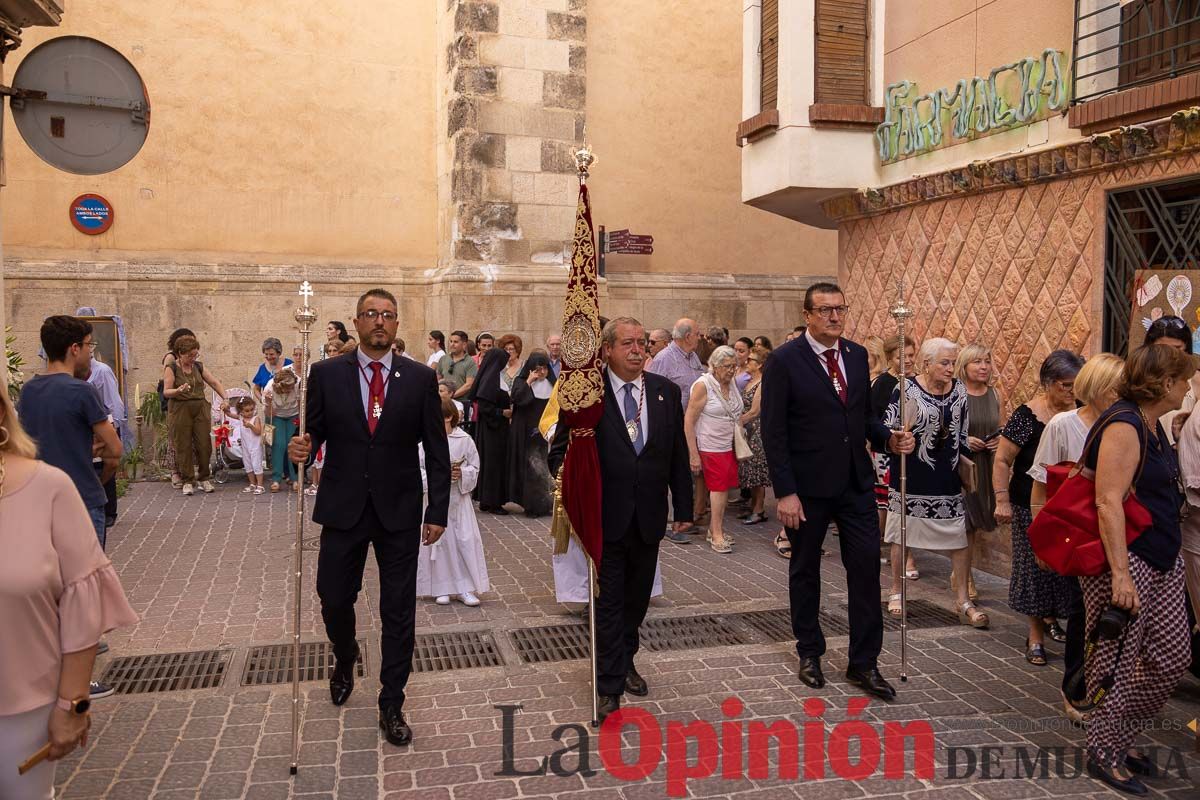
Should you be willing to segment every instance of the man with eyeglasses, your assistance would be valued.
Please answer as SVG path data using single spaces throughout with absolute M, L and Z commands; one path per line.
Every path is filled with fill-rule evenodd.
M 891 701 L 896 692 L 877 670 L 883 630 L 880 602 L 880 533 L 873 494 L 874 470 L 866 448 L 868 441 L 875 450 L 906 454 L 915 448 L 911 432 L 890 430 L 873 417 L 868 406 L 870 383 L 867 353 L 862 346 L 842 338 L 848 309 L 843 292 L 835 283 L 812 284 L 804 298 L 805 333 L 779 347 L 767 360 L 762 381 L 762 436 L 773 488 L 778 500 L 777 513 L 786 530 L 792 549 L 789 564 L 789 589 L 792 626 L 796 638 L 800 681 L 816 689 L 826 685 L 819 660 L 825 651 L 825 640 L 819 623 L 821 548 L 830 521 L 838 525 L 842 560 L 847 574 L 850 634 L 847 680 L 875 697 Z
M 305 462 L 322 444 L 326 445 L 324 467 L 313 512 L 313 520 L 322 526 L 317 577 L 322 616 L 337 661 L 329 682 L 332 703 L 341 706 L 351 695 L 358 652 L 354 603 L 361 587 L 368 545 L 373 546 L 380 575 L 380 615 L 382 623 L 379 724 L 388 742 L 401 747 L 411 742 L 412 732 L 403 714 L 404 690 L 411 671 L 415 639 L 416 573 L 420 546 L 436 543 L 446 527 L 452 471 L 435 370 L 412 360 L 395 357 L 391 349 L 398 327 L 396 300 L 386 289 L 371 289 L 359 298 L 354 322 L 359 338 L 358 350 L 314 364 L 309 377 L 306 436 L 291 438 L 288 455 L 295 463 Z M 423 491 L 419 448 L 423 448 L 429 504 L 422 516 Z

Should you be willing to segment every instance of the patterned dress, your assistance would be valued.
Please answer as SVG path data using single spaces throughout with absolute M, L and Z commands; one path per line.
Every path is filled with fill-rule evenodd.
M 1013 465 L 1009 491 L 1013 514 L 1011 529 L 1012 566 L 1009 593 L 1009 605 L 1016 612 L 1030 616 L 1064 618 L 1069 616 L 1070 598 L 1070 582 L 1074 579 L 1043 570 L 1038 565 L 1028 538 L 1028 528 L 1032 521 L 1030 506 L 1032 480 L 1028 472 L 1034 461 L 1040 440 L 1046 426 L 1026 404 L 1016 409 L 1003 430 L 1002 436 L 1020 448 Z
M 933 550 L 954 550 L 967 546 L 961 481 L 957 469 L 959 457 L 965 452 L 968 426 L 967 393 L 961 381 L 954 380 L 945 395 L 930 394 L 916 380 L 906 382 L 906 415 L 912 422 L 911 430 L 916 440 L 916 449 L 907 459 L 907 484 L 906 507 L 902 509 L 899 488 L 900 468 L 891 469 L 888 516 L 884 540 L 889 543 L 899 543 L 901 513 L 907 518 L 907 544 L 911 547 Z M 896 387 L 883 422 L 890 428 L 898 429 L 900 388 Z
M 765 487 L 770 485 L 769 473 L 762 440 L 760 416 L 745 426 L 747 439 L 754 456 L 738 464 L 739 482 L 741 488 L 746 489 Z M 750 410 L 755 396 L 761 387 L 761 381 L 750 385 L 742 392 L 744 408 Z

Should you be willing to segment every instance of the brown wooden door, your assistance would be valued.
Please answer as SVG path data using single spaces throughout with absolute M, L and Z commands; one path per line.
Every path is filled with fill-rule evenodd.
M 869 0 L 816 0 L 815 82 L 815 103 L 865 104 L 869 102 Z

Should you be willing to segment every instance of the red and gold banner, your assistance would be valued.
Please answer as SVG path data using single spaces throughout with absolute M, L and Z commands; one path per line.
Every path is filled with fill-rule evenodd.
M 600 317 L 598 303 L 597 257 L 588 190 L 585 182 L 581 181 L 575 226 L 573 254 L 563 316 L 562 349 L 563 368 L 556 385 L 562 422 L 571 428 L 570 440 L 562 468 L 562 503 L 574 531 L 585 551 L 598 568 L 602 552 L 601 501 L 601 480 L 595 430 L 602 417 L 604 395 L 600 351 Z

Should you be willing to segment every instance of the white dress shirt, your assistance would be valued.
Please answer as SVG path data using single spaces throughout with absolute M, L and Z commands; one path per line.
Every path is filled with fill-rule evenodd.
M 357 362 L 359 367 L 359 381 L 364 413 L 369 417 L 370 413 L 369 402 L 369 396 L 370 380 L 373 376 L 373 371 L 369 365 L 374 360 L 367 356 L 360 347 L 356 351 Z M 393 352 L 389 349 L 378 361 L 384 365 L 380 376 L 384 382 L 384 397 L 386 397 L 390 383 L 393 361 Z
M 831 377 L 825 351 L 832 350 L 837 353 L 837 360 L 842 376 L 843 381 L 845 381 L 848 389 L 848 379 L 846 367 L 841 351 L 837 344 L 831 347 L 828 347 L 820 343 L 813 338 L 810 332 L 806 330 L 804 336 L 814 352 L 816 354 L 821 365 Z
M 625 417 L 624 406 L 625 386 L 628 382 L 621 379 L 612 370 L 607 370 L 609 381 L 617 400 L 617 410 L 623 420 Z M 648 443 L 650 433 L 648 424 L 649 418 L 649 402 L 641 402 L 639 419 L 643 441 L 643 444 Z M 634 387 L 632 394 L 633 402 L 638 403 L 644 390 L 644 375 L 640 375 L 631 383 Z

